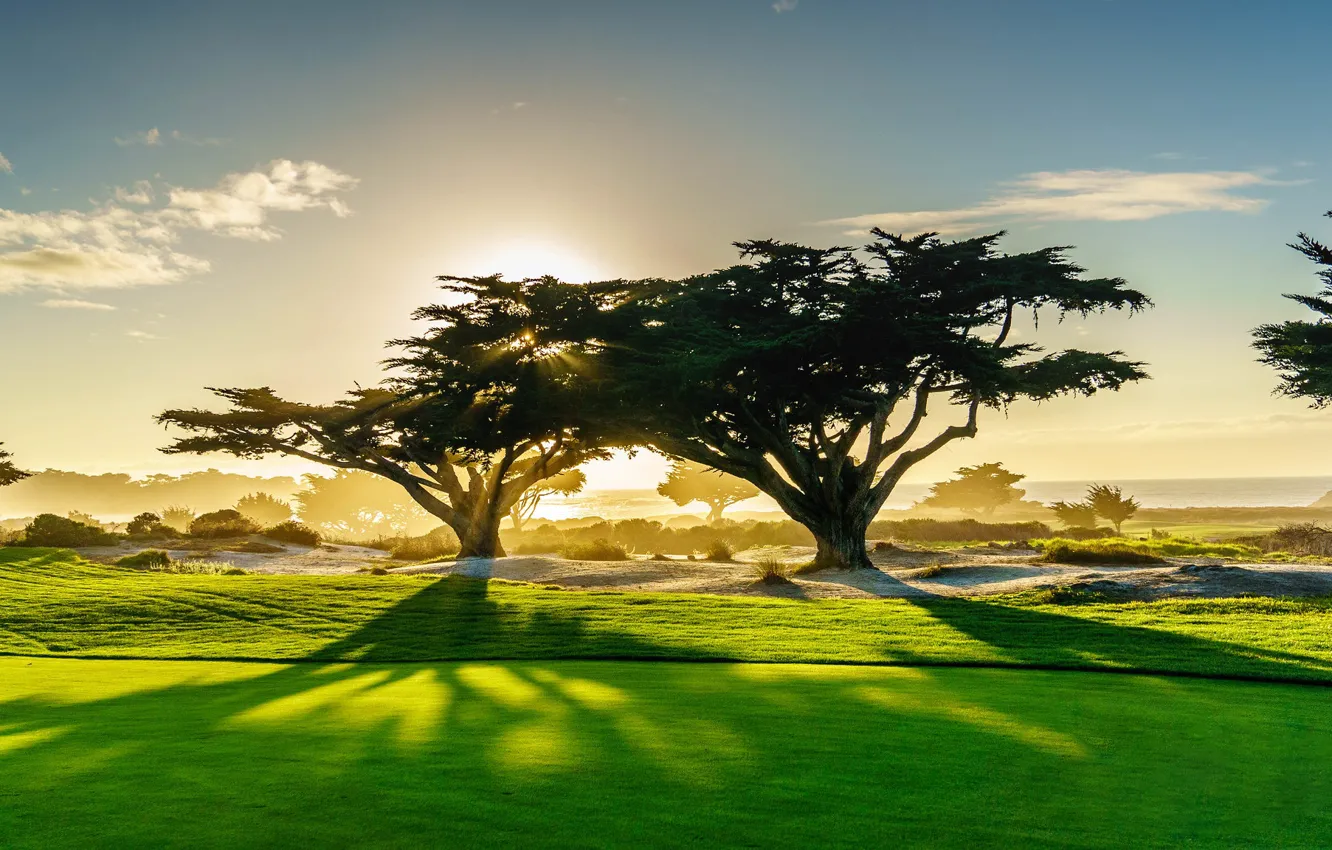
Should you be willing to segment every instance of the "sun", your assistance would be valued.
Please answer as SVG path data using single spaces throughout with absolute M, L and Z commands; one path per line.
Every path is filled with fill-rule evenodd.
M 516 241 L 498 245 L 480 254 L 477 262 L 473 264 L 479 274 L 501 273 L 508 279 L 522 279 L 550 275 L 565 281 L 581 283 L 599 279 L 602 275 L 595 265 L 572 250 L 551 243 Z

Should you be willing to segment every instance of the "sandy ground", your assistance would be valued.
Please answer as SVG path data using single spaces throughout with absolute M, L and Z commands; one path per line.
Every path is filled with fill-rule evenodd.
M 740 552 L 733 562 L 690 561 L 682 557 L 660 562 L 638 558 L 624 562 L 577 561 L 544 555 L 450 561 L 399 567 L 381 551 L 364 547 L 325 544 L 315 548 L 287 544 L 280 553 L 265 554 L 218 551 L 206 554 L 208 561 L 223 561 L 256 573 L 326 575 L 362 573 L 378 566 L 396 574 L 453 574 L 555 585 L 569 589 L 707 593 L 797 598 L 853 598 L 971 596 L 1009 593 L 1041 587 L 1072 586 L 1126 599 L 1152 599 L 1172 597 L 1309 596 L 1332 594 L 1332 565 L 1241 564 L 1206 558 L 1174 558 L 1164 567 L 1035 564 L 1036 551 L 979 548 L 947 551 L 899 549 L 872 553 L 876 570 L 830 571 L 795 577 L 788 583 L 766 584 L 754 580 L 753 561 L 769 556 L 793 564 L 810 562 L 814 550 L 801 547 L 770 547 Z M 79 550 L 88 558 L 107 562 L 137 550 L 137 546 Z M 171 551 L 174 558 L 199 557 L 200 552 Z

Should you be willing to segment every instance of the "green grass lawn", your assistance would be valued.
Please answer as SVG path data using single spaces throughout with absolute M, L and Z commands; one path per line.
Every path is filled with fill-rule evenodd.
M 569 592 L 479 580 L 360 576 L 341 578 L 140 574 L 81 562 L 65 552 L 0 549 L 0 653 L 0 730 L 0 846 L 346 846 L 359 845 L 1038 846 L 1324 846 L 1331 842 L 1332 689 L 1307 685 L 1024 669 L 1033 666 L 1332 681 L 1332 605 L 1325 601 L 1250 600 L 1053 606 L 1025 599 L 820 601 Z M 816 664 L 644 663 L 629 658 L 822 662 Z M 279 659 L 290 663 L 150 659 Z M 1007 665 L 1015 669 L 964 669 L 964 664 Z

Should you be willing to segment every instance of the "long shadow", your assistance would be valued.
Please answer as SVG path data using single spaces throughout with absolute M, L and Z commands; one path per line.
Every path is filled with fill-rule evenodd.
M 1108 672 L 1130 672 L 1240 680 L 1257 680 L 1332 686 L 1326 675 L 1332 671 L 1332 660 L 1136 625 L 1102 623 L 1089 618 L 1012 605 L 961 599 L 912 599 L 908 601 L 955 630 L 999 650 L 1002 658 L 992 666 L 1018 666 L 1042 669 L 1093 670 Z M 902 662 L 938 663 L 926 657 L 916 658 L 898 656 Z

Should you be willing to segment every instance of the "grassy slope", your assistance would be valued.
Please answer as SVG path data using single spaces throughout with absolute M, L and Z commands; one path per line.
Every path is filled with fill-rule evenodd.
M 923 846 L 1327 845 L 1332 828 L 1327 807 L 1332 736 L 1327 689 L 1284 685 L 1004 670 L 557 661 L 374 663 L 414 658 L 619 656 L 1081 665 L 1332 679 L 1332 612 L 1326 604 L 1261 601 L 1045 607 L 1008 601 L 814 602 L 636 594 L 582 594 L 463 580 L 143 575 L 79 563 L 60 553 L 0 550 L 0 650 L 44 654 L 282 658 L 332 662 L 293 664 L 0 657 L 0 845 L 20 847 L 145 845 L 214 846 L 510 845 Z
M 0 843 L 7 847 L 106 846 L 829 846 L 1325 846 L 1332 832 L 1327 765 L 1332 749 L 1326 690 L 1297 686 L 1032 671 L 600 662 L 461 662 L 426 664 L 295 665 L 0 658 Z
M 569 592 L 500 582 L 409 577 L 182 576 L 138 573 L 79 562 L 57 551 L 0 550 L 0 652 L 93 657 L 388 661 L 469 659 L 654 658 L 926 664 L 996 664 L 1128 669 L 1332 681 L 1332 605 L 1327 601 L 1226 600 L 1060 606 L 1021 604 L 1021 600 L 791 600 L 689 595 Z

